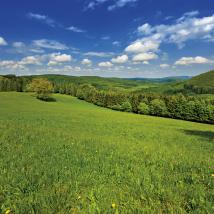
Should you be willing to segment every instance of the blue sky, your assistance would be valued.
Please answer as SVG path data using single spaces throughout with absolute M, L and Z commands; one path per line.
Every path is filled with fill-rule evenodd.
M 52 73 L 72 75 L 86 75 L 126 77 L 154 77 L 177 76 L 192 76 L 210 70 L 214 68 L 214 1 L 210 0 L 130 0 L 44 0 L 21 0 L 17 1 L 11 0 L 2 0 L 0 10 L 0 74 L 12 74 L 22 75 Z

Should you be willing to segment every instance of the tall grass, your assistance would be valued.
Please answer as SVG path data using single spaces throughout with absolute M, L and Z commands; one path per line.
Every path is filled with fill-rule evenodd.
M 214 176 L 214 126 L 210 125 L 124 113 L 98 107 L 65 95 L 55 95 L 57 102 L 48 103 L 37 100 L 28 93 L 0 93 L 0 213 L 8 209 L 15 213 L 148 213 L 214 213 L 213 203 L 214 199 Z

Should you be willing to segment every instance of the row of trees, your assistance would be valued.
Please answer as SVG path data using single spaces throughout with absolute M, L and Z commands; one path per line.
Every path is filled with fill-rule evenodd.
M 199 96 L 184 96 L 183 94 L 171 95 L 160 95 L 156 93 L 136 93 L 106 90 L 107 91 L 100 90 L 89 84 L 81 84 L 59 83 L 55 82 L 51 83 L 47 80 L 41 79 L 35 79 L 30 83 L 24 79 L 20 80 L 20 79 L 15 80 L 11 77 L 6 80 L 0 80 L 0 91 L 8 91 L 8 89 L 16 91 L 23 91 L 27 90 L 36 92 L 37 98 L 45 100 L 49 100 L 51 92 L 65 94 L 74 96 L 82 100 L 95 104 L 99 106 L 110 108 L 116 110 L 141 114 L 150 115 L 180 119 L 201 122 L 210 123 L 214 123 L 214 99 L 209 99 L 203 98 Z
M 14 75 L 7 75 L 3 76 L 0 76 L 0 91 L 15 91 L 22 92 L 24 89 L 26 85 L 29 81 L 29 80 L 23 77 L 17 77 Z
M 99 91 L 94 87 L 88 84 L 78 85 L 72 85 L 67 84 L 59 86 L 55 86 L 55 92 L 75 96 L 80 99 L 84 100 L 88 102 L 93 103 L 99 106 L 110 108 L 115 110 L 138 113 L 139 114 L 151 115 L 165 117 L 174 118 L 193 121 L 210 123 L 214 123 L 214 99 L 208 99 L 202 98 L 198 96 L 184 96 L 183 94 L 173 95 L 159 95 L 155 93 L 142 93 L 138 94 L 134 93 L 117 92 L 107 91 Z

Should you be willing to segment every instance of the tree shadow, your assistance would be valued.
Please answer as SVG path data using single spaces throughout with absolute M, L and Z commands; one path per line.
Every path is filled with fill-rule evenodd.
M 45 102 L 56 102 L 56 99 L 52 97 L 47 97 L 49 98 L 36 98 L 38 99 Z
M 205 139 L 210 141 L 214 140 L 214 132 L 210 131 L 206 131 L 192 130 L 183 130 L 185 134 L 189 135 L 193 135 L 205 138 Z

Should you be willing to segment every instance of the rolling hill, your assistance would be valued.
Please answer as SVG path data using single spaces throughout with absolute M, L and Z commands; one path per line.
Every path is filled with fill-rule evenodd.
M 188 80 L 186 84 L 187 84 L 199 87 L 210 87 L 214 88 L 214 70 L 207 72 L 194 77 L 189 80 Z
M 184 85 L 184 88 L 198 94 L 213 94 L 214 92 L 214 70 L 207 72 L 194 77 L 189 80 L 186 81 Z
M 27 82 L 37 77 L 42 77 L 46 78 L 52 82 L 56 84 L 89 84 L 95 87 L 100 90 L 125 91 L 129 91 L 141 93 L 145 92 L 149 92 L 171 94 L 181 93 L 190 94 L 194 93 L 199 94 L 210 94 L 214 93 L 214 70 L 199 75 L 191 78 L 187 76 L 176 77 L 154 78 L 109 78 L 94 76 L 70 76 L 64 75 L 46 74 L 42 75 L 22 76 Z M 7 75 L 0 77 L 1 82 L 2 77 L 7 78 L 14 78 L 14 75 Z
M 13 213 L 204 213 L 213 213 L 213 197 L 214 179 L 213 175 L 214 155 L 214 133 L 212 125 L 204 124 L 118 112 L 96 106 L 66 95 L 54 95 L 56 102 L 43 102 L 36 99 L 28 93 L 6 92 L 0 92 L 0 99 L 0 189 L 0 213 L 4 213 L 7 208 L 11 209 Z

